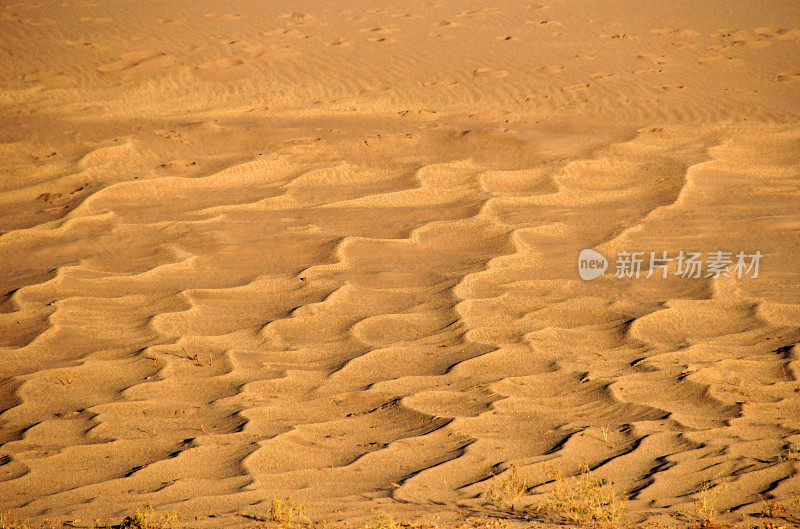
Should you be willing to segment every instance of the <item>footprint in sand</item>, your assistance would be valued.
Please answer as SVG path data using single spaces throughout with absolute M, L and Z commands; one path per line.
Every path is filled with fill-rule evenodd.
M 165 171 L 172 173 L 183 173 L 197 165 L 197 161 L 191 161 L 183 159 L 177 159 L 169 162 L 163 163 L 159 165 L 159 168 Z
M 753 37 L 747 30 L 724 30 L 713 34 L 712 37 L 722 40 L 726 45 L 730 46 L 750 48 L 762 48 L 771 45 L 770 38 L 757 34 Z
M 268 45 L 255 45 L 244 48 L 244 50 L 251 58 L 259 58 L 273 60 L 279 60 L 294 57 L 300 53 L 286 46 Z
M 222 69 L 229 68 L 241 65 L 245 62 L 241 59 L 231 58 L 222 58 L 219 59 L 208 61 L 201 64 L 197 67 L 203 70 Z
M 347 46 L 351 44 L 350 43 L 346 38 L 340 38 L 326 43 L 326 46 L 333 47 L 343 46 Z
M 401 28 L 394 26 L 390 26 L 388 27 L 382 27 L 362 28 L 360 31 L 369 35 L 368 40 L 375 42 L 383 42 L 388 40 L 387 35 L 399 32 Z
M 559 27 L 564 28 L 564 24 L 558 21 L 551 20 L 547 19 L 542 19 L 540 20 L 527 20 L 526 24 L 535 26 L 544 27 L 553 27 L 551 28 Z
M 306 14 L 297 12 L 283 14 L 281 18 L 286 19 L 289 23 L 297 25 L 308 23 L 312 17 Z
M 759 27 L 754 30 L 757 35 L 782 40 L 792 40 L 800 43 L 800 29 L 791 29 L 767 27 Z
M 669 36 L 690 37 L 694 37 L 699 36 L 699 32 L 693 30 L 676 28 L 658 28 L 651 30 L 652 34 L 660 36 Z
M 89 181 L 84 183 L 75 184 L 61 191 L 53 191 L 42 193 L 35 198 L 35 202 L 40 213 L 52 213 L 57 212 L 61 214 L 73 208 L 87 195 L 91 193 Z
M 24 82 L 38 83 L 46 87 L 55 88 L 74 86 L 77 84 L 75 78 L 62 71 L 42 71 L 35 73 L 26 75 L 23 79 Z
M 86 47 L 93 48 L 96 46 L 91 42 L 83 38 L 75 40 L 66 40 L 65 42 L 67 46 L 74 48 L 79 48 Z
M 603 34 L 599 36 L 600 39 L 605 40 L 638 40 L 639 37 L 637 35 L 618 33 L 616 34 Z
M 580 84 L 576 84 L 562 87 L 561 90 L 565 92 L 574 92 L 587 89 L 591 86 L 591 83 L 578 83 Z
M 716 55 L 714 56 L 704 57 L 696 60 L 700 64 L 717 64 L 731 60 L 733 60 L 733 58 L 722 55 Z
M 53 25 L 57 22 L 51 19 L 46 19 L 40 18 L 34 19 L 30 18 L 26 18 L 19 21 L 26 26 L 46 26 Z
M 662 65 L 668 62 L 666 55 L 662 54 L 639 54 L 636 58 L 643 60 L 648 60 L 656 65 Z
M 95 24 L 103 24 L 111 22 L 113 20 L 109 17 L 94 17 L 88 16 L 90 17 L 82 17 L 80 20 L 81 22 Z
M 211 38 L 222 44 L 232 46 L 239 44 L 240 46 L 243 45 L 239 42 L 245 40 L 244 35 L 240 34 L 231 34 L 229 35 L 217 35 Z
M 391 90 L 391 87 L 384 85 L 377 85 L 373 86 L 367 86 L 361 89 L 362 94 L 378 92 L 382 92 L 386 91 Z
M 12 9 L 36 9 L 42 7 L 41 4 L 30 3 L 24 2 L 18 2 L 16 3 L 5 5 L 5 9 L 11 10 Z
M 116 76 L 123 80 L 127 81 L 142 77 L 156 75 L 175 63 L 175 58 L 165 53 L 146 50 L 128 53 L 121 56 L 118 60 L 100 66 L 96 69 L 102 73 Z
M 247 71 L 245 67 L 245 63 L 242 59 L 230 57 L 227 57 L 204 62 L 198 65 L 196 71 L 200 76 L 206 79 L 214 81 L 224 81 L 237 79 L 246 75 Z
M 175 130 L 171 129 L 161 129 L 154 131 L 156 135 L 166 139 L 179 139 L 181 136 L 181 134 Z
M 507 70 L 498 68 L 480 68 L 473 71 L 473 76 L 478 78 L 497 79 L 503 78 L 508 76 L 509 72 Z
M 422 84 L 427 87 L 431 86 L 448 87 L 457 85 L 459 83 L 455 80 L 439 80 L 435 81 L 427 81 Z
M 492 8 L 485 8 L 480 10 L 471 10 L 463 11 L 456 16 L 459 18 L 466 19 L 470 19 L 488 16 L 498 14 L 499 10 Z
M 225 13 L 217 13 L 213 12 L 211 13 L 206 13 L 204 16 L 207 18 L 215 18 L 225 20 L 237 20 L 241 18 L 241 15 L 236 14 L 231 12 Z
M 775 81 L 783 83 L 791 82 L 795 82 L 800 80 L 800 73 L 781 73 L 775 77 Z

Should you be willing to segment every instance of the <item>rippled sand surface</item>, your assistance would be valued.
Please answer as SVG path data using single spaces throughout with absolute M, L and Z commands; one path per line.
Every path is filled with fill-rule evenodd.
M 585 463 L 623 495 L 629 521 L 678 519 L 689 510 L 705 482 L 717 487 L 715 509 L 730 521 L 745 521 L 770 498 L 782 502 L 800 495 L 800 16 L 795 1 L 753 2 L 503 1 L 314 2 L 105 0 L 101 2 L 41 0 L 0 4 L 0 511 L 23 520 L 116 520 L 144 504 L 179 513 L 188 526 L 251 525 L 236 513 L 266 514 L 274 496 L 306 504 L 311 518 L 330 521 L 367 519 L 380 510 L 398 517 L 489 515 L 485 492 L 512 466 L 528 478 L 531 505 L 551 486 L 550 472 L 576 473 Z M 681 278 L 676 259 L 647 278 L 650 252 L 676 257 L 682 252 L 732 252 L 730 274 Z M 610 259 L 606 275 L 586 282 L 578 275 L 578 254 L 589 247 Z M 615 277 L 615 258 L 622 252 L 644 252 L 640 277 Z M 757 276 L 733 272 L 737 252 L 762 254 Z

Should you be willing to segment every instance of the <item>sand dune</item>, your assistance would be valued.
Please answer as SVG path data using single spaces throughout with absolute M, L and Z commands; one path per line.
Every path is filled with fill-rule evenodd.
M 178 512 L 187 526 L 245 526 L 268 511 L 274 496 L 305 503 L 315 521 L 354 522 L 385 512 L 399 518 L 490 516 L 486 493 L 513 466 L 529 480 L 524 504 L 534 505 L 552 485 L 552 468 L 570 476 L 586 464 L 623 495 L 627 522 L 684 519 L 705 482 L 718 487 L 715 507 L 724 521 L 752 522 L 767 498 L 784 502 L 800 494 L 798 451 L 800 444 L 800 97 L 800 14 L 793 2 L 602 2 L 410 2 L 382 5 L 354 0 L 335 3 L 197 2 L 39 2 L 0 5 L 0 171 L 0 510 L 22 520 L 116 520 L 144 504 Z M 681 277 L 676 259 L 646 278 L 653 255 L 719 251 L 762 255 L 758 274 Z M 587 282 L 578 276 L 578 254 L 593 248 L 611 261 L 605 275 Z M 642 252 L 645 274 L 615 278 L 614 258 L 623 252 Z

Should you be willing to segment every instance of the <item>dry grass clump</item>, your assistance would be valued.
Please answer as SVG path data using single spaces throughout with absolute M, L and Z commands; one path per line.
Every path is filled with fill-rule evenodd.
M 553 486 L 541 503 L 531 509 L 520 509 L 519 504 L 532 486 L 513 465 L 506 473 L 496 477 L 485 495 L 485 499 L 491 504 L 501 509 L 520 514 L 531 515 L 547 515 L 556 516 L 566 523 L 616 526 L 623 511 L 618 495 L 609 484 L 592 473 L 588 465 L 584 465 L 577 476 L 566 477 L 557 469 L 551 470 L 550 475 L 553 480 Z
M 390 517 L 387 515 L 383 514 L 371 523 L 366 525 L 364 529 L 401 529 L 401 525 L 396 522 Z
M 794 444 L 785 445 L 777 457 L 777 461 L 800 461 L 800 445 Z
M 294 525 L 306 525 L 311 523 L 306 514 L 305 504 L 296 504 L 286 498 L 279 498 L 277 497 L 272 500 L 267 520 L 278 523 L 282 527 L 286 527 Z
M 562 473 L 554 468 L 551 472 L 551 476 L 554 481 L 554 486 L 547 495 L 543 503 L 537 507 L 537 511 L 555 514 L 568 523 L 613 526 L 618 524 L 623 510 L 618 495 L 607 482 L 593 474 L 588 465 L 584 465 L 579 475 L 569 478 L 564 477 Z
M 517 504 L 525 495 L 530 487 L 526 480 L 522 477 L 514 466 L 513 466 L 501 477 L 496 475 L 495 479 L 485 495 L 485 499 L 490 503 L 500 508 L 513 511 L 517 510 Z
M 761 512 L 757 516 L 764 518 L 780 519 L 800 528 L 800 495 L 795 495 L 787 502 L 778 502 L 775 498 L 763 503 Z
M 724 485 L 714 486 L 709 480 L 702 484 L 693 501 L 694 510 L 693 515 L 697 520 L 701 527 L 712 526 L 717 515 L 716 504 L 720 497 L 728 488 Z
M 119 526 L 123 529 L 170 529 L 174 527 L 178 521 L 178 517 L 176 513 L 161 513 L 157 511 L 150 505 L 146 505 L 145 507 L 136 511 L 133 515 L 125 517 Z

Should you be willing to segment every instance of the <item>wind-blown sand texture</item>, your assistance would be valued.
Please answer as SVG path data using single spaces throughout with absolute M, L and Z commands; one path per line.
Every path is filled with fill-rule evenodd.
M 574 474 L 584 462 L 625 496 L 630 521 L 680 515 L 707 481 L 724 489 L 715 507 L 731 520 L 745 520 L 767 497 L 782 501 L 800 493 L 800 263 L 800 10 L 796 1 L 518 1 L 292 1 L 34 0 L 0 4 L 0 510 L 25 520 L 116 519 L 144 504 L 178 512 L 189 525 L 252 524 L 234 513 L 265 513 L 276 495 L 307 504 L 312 517 L 334 521 L 370 517 L 378 509 L 408 517 L 429 513 L 483 513 L 492 476 L 514 466 L 531 480 L 530 503 L 549 487 L 548 468 Z M 610 256 L 622 251 L 760 251 L 763 255 L 758 278 L 603 278 L 581 281 L 576 256 L 586 247 Z

